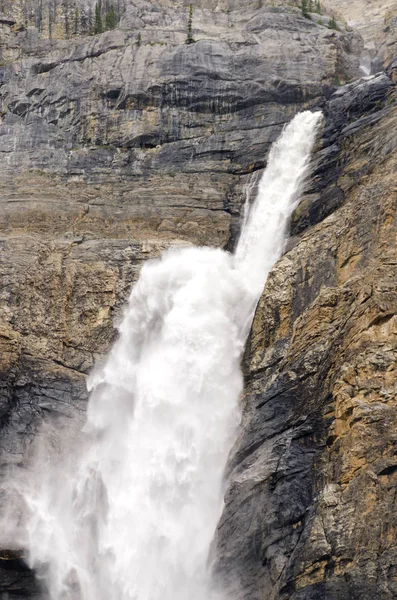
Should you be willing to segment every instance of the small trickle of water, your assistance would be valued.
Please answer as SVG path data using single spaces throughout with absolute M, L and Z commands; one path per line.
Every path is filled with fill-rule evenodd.
M 364 52 L 361 57 L 360 59 L 360 63 L 359 67 L 360 73 L 363 77 L 367 77 L 371 75 L 372 73 L 372 60 L 371 56 L 368 52 Z
M 211 248 L 170 249 L 160 259 L 147 261 L 131 293 L 119 330 L 119 337 L 104 363 L 89 376 L 90 399 L 83 433 L 63 442 L 63 450 L 46 434 L 44 444 L 38 449 L 28 477 L 16 478 L 9 483 L 23 503 L 23 510 L 3 527 L 3 538 L 28 548 L 29 562 L 44 578 L 52 600 L 208 600 L 212 595 L 208 561 L 209 548 L 222 509 L 223 475 L 228 453 L 234 440 L 240 418 L 239 399 L 242 388 L 240 362 L 253 312 L 270 269 L 283 251 L 289 218 L 296 203 L 322 114 L 306 112 L 297 115 L 274 144 L 253 205 L 248 214 L 235 255 Z

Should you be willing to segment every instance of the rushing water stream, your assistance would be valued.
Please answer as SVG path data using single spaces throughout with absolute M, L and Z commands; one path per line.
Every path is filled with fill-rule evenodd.
M 105 362 L 89 376 L 90 396 L 84 433 L 77 449 L 68 443 L 56 454 L 53 443 L 37 452 L 29 477 L 11 482 L 25 504 L 24 517 L 19 524 L 9 519 L 8 534 L 29 550 L 29 563 L 44 577 L 52 600 L 208 600 L 212 595 L 208 564 L 209 547 L 222 509 L 223 475 L 227 457 L 239 424 L 239 397 L 242 390 L 241 357 L 255 307 L 269 271 L 284 249 L 289 217 L 294 209 L 322 113 L 304 112 L 295 117 L 272 148 L 267 167 L 258 186 L 257 197 L 248 214 L 235 255 L 211 248 L 170 249 L 159 259 L 147 261 L 131 294 L 119 329 L 120 335 Z

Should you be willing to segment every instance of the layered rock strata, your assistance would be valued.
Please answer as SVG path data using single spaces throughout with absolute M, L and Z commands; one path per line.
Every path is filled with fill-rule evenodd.
M 354 84 L 338 91 L 324 107 L 327 118 L 324 135 L 314 159 L 318 174 L 335 177 L 330 187 L 341 192 L 319 191 L 316 170 L 312 187 L 316 200 L 297 209 L 292 226 L 301 234 L 272 271 L 258 307 L 247 352 L 243 426 L 230 463 L 230 480 L 225 509 L 218 531 L 218 570 L 228 582 L 230 591 L 251 599 L 282 600 L 350 600 L 391 599 L 397 595 L 396 554 L 396 424 L 397 305 L 395 290 L 397 273 L 396 238 L 397 193 L 394 174 L 397 166 L 396 141 L 397 115 L 395 87 L 385 74 L 370 81 Z

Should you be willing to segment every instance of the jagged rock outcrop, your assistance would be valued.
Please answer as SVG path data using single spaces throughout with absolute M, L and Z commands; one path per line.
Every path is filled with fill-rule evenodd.
M 256 313 L 246 359 L 246 384 L 242 432 L 231 457 L 230 480 L 225 509 L 218 531 L 218 572 L 228 581 L 229 589 L 246 598 L 273 600 L 348 600 L 393 599 L 397 593 L 395 540 L 397 535 L 395 492 L 396 462 L 396 421 L 397 307 L 395 284 L 397 275 L 396 234 L 397 191 L 395 186 L 397 109 L 395 87 L 385 74 L 377 78 L 340 89 L 325 106 L 326 124 L 321 144 L 313 159 L 316 167 L 311 191 L 316 200 L 297 209 L 293 224 L 301 234 L 271 273 Z M 320 190 L 325 172 L 334 179 Z M 340 191 L 336 201 L 329 191 L 337 187 Z

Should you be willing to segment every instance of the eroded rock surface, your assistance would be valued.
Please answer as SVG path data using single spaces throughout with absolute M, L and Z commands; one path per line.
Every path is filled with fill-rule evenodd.
M 360 32 L 364 39 L 366 47 L 373 51 L 377 51 L 380 45 L 384 42 L 386 22 L 395 11 L 397 5 L 395 0 L 353 0 L 346 2 L 343 0 L 324 0 L 323 4 L 329 11 L 333 11 L 339 16 L 343 17 L 352 27 Z
M 394 174 L 397 166 L 396 143 L 397 113 L 394 88 L 384 75 L 371 81 L 372 91 L 366 82 L 345 88 L 332 97 L 326 107 L 327 121 L 322 141 L 313 161 L 327 161 L 327 145 L 337 146 L 333 170 L 336 186 L 343 191 L 337 210 L 304 232 L 272 271 L 258 307 L 246 359 L 246 383 L 242 432 L 231 457 L 230 480 L 225 509 L 218 531 L 218 570 L 229 583 L 229 589 L 250 599 L 317 600 L 348 600 L 393 599 L 397 593 L 396 563 L 396 428 L 397 300 L 395 290 L 397 273 L 396 236 L 397 191 Z M 340 131 L 335 118 L 342 106 L 346 116 L 346 93 L 351 108 L 358 97 L 362 113 L 353 111 Z M 388 91 L 380 102 L 369 102 L 374 89 Z M 334 203 L 325 193 L 320 201 Z
M 397 19 L 396 15 L 397 5 L 396 0 L 352 0 L 348 2 L 341 0 L 325 0 L 323 4 L 327 11 L 334 14 L 362 35 L 364 42 L 364 47 L 361 62 L 362 74 L 367 75 L 378 72 L 394 63 L 397 51 Z

